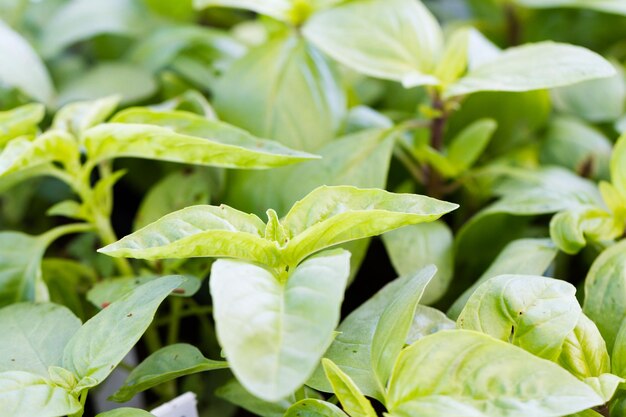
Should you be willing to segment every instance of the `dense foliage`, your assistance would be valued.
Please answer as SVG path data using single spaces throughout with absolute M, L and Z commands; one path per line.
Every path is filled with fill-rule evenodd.
M 139 395 L 149 408 L 190 390 L 198 395 L 200 416 L 324 417 L 563 417 L 626 416 L 626 8 L 625 0 L 135 0 L 0 0 L 0 415 L 14 417 L 149 416 L 148 411 L 126 407 L 105 411 L 87 395 L 123 368 L 128 377 L 109 399 L 122 404 Z M 137 365 L 125 359 L 132 349 L 141 357 Z

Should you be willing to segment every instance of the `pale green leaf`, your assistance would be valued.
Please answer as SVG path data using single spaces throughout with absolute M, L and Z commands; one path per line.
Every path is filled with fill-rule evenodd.
M 561 354 L 558 358 L 557 362 L 571 373 L 582 380 L 591 377 L 598 377 L 611 371 L 611 361 L 605 342 L 600 333 L 597 327 L 585 314 L 581 314 L 578 323 L 572 332 L 567 336 L 563 345 Z
M 469 94 L 481 91 L 528 91 L 565 86 L 589 80 L 613 76 L 616 72 L 612 65 L 598 54 L 584 48 L 577 46 L 547 41 L 510 48 L 506 50 L 496 58 L 481 65 L 472 70 L 464 77 L 449 87 L 445 92 L 445 97 L 450 97 Z
M 129 374 L 122 387 L 110 399 L 117 402 L 125 402 L 130 400 L 138 393 L 158 385 L 186 375 L 208 371 L 227 368 L 227 362 L 206 359 L 196 347 L 186 344 L 175 344 L 163 348 L 150 355 Z
M 221 7 L 227 7 L 251 10 L 257 13 L 269 16 L 279 20 L 287 20 L 292 6 L 292 2 L 288 0 L 193 0 L 194 8 L 199 9 L 218 6 Z
M 45 116 L 45 107 L 40 104 L 28 104 L 6 111 L 0 111 L 0 148 L 4 147 L 7 142 L 19 136 L 30 135 L 35 135 L 38 129 L 38 125 Z
M 165 277 L 152 281 L 137 288 L 103 310 L 83 325 L 74 335 L 65 348 L 63 355 L 63 367 L 74 373 L 80 381 L 75 391 L 92 387 L 102 382 L 128 353 L 141 337 L 152 321 L 158 307 L 161 303 L 183 280 L 179 277 Z
M 611 360 L 611 366 L 613 373 L 623 378 L 626 378 L 626 320 L 622 320 L 619 330 L 616 336 L 615 343 L 612 351 Z
M 154 415 L 146 411 L 140 409 L 124 407 L 125 408 L 120 408 L 109 411 L 102 413 L 97 414 L 96 417 L 154 417 Z
M 2 60 L 0 60 L 0 81 L 4 84 L 20 89 L 29 96 L 45 104 L 50 105 L 54 98 L 55 93 L 51 78 L 44 64 L 37 54 L 24 38 L 0 20 L 0 56 L 2 56 Z
M 0 372 L 0 409 L 3 415 L 14 417 L 55 417 L 69 415 L 79 411 L 83 408 L 76 398 L 64 389 L 56 386 L 42 377 L 31 373 L 19 371 Z
M 127 110 L 115 116 L 112 123 L 102 124 L 84 132 L 84 142 L 88 155 L 95 161 L 113 158 L 130 157 L 154 159 L 175 162 L 235 168 L 252 168 L 257 169 L 268 168 L 290 164 L 313 158 L 316 156 L 287 148 L 275 142 L 257 138 L 242 130 L 222 122 L 210 120 L 192 113 L 179 111 L 161 112 L 137 108 Z
M 623 15 L 626 15 L 626 4 L 620 0 L 514 0 L 519 4 L 527 7 L 540 8 L 573 7 L 571 8 L 584 8 L 598 11 Z
M 267 402 L 249 393 L 235 378 L 224 385 L 217 389 L 216 394 L 217 396 L 226 400 L 253 413 L 262 417 L 283 417 L 284 413 L 293 405 L 295 397 L 291 396 L 274 402 Z
M 609 352 L 613 351 L 619 327 L 617 323 L 622 323 L 626 315 L 626 239 L 602 252 L 593 263 L 585 280 L 585 301 L 583 307 L 584 313 L 596 324 L 606 343 Z
M 581 309 L 575 296 L 576 288 L 567 282 L 550 278 L 527 275 L 501 275 L 491 279 L 480 285 L 468 300 L 457 321 L 458 328 L 483 332 L 503 341 L 507 341 L 528 351 L 536 356 L 555 361 L 560 354 L 563 344 L 570 333 L 574 330 L 581 314 Z
M 346 110 L 346 97 L 334 68 L 317 49 L 298 37 L 278 38 L 255 49 L 229 67 L 219 80 L 214 92 L 214 105 L 221 119 L 247 130 L 255 135 L 271 138 L 295 149 L 307 151 L 315 151 L 332 140 L 343 121 Z
M 246 389 L 259 398 L 269 401 L 276 401 L 294 392 L 310 377 L 325 351 L 333 340 L 333 332 L 339 320 L 341 304 L 349 272 L 349 253 L 345 251 L 329 251 L 309 259 L 290 272 L 287 282 L 282 282 L 271 272 L 259 266 L 239 261 L 219 260 L 213 264 L 210 282 L 218 338 L 234 374 Z
M 331 384 L 334 392 L 346 412 L 352 417 L 376 417 L 377 415 L 371 404 L 360 391 L 351 378 L 342 371 L 338 366 L 328 359 L 322 359 L 322 363 L 327 377 Z
M 456 327 L 456 323 L 448 318 L 444 313 L 434 308 L 422 305 L 417 305 L 411 326 L 406 337 L 406 344 L 409 345 L 422 338 L 431 334 L 444 330 L 455 329 Z
M 441 82 L 445 86 L 455 81 L 466 71 L 468 63 L 470 42 L 473 30 L 464 26 L 455 30 L 447 37 L 443 53 L 437 63 L 434 74 Z
M 401 276 L 411 274 L 433 263 L 437 268 L 437 273 L 426 289 L 421 301 L 422 304 L 432 304 L 441 298 L 448 288 L 453 276 L 454 260 L 454 242 L 451 230 L 442 220 L 433 222 L 404 227 L 382 235 L 382 239 L 395 271 Z
M 463 129 L 457 136 L 455 136 L 452 140 L 448 148 L 447 157 L 450 162 L 456 169 L 458 174 L 462 173 L 472 167 L 482 154 L 486 148 L 497 127 L 497 123 L 492 119 L 480 119 Z
M 613 153 L 610 164 L 611 176 L 612 183 L 625 199 L 626 197 L 626 133 L 623 133 L 617 141 L 613 149 Z
M 91 101 L 84 101 L 67 104 L 56 112 L 52 125 L 52 129 L 60 129 L 73 134 L 75 137 L 79 138 L 85 130 L 103 122 L 111 115 L 118 105 L 120 100 L 120 96 L 111 96 Z
M 39 304 L 17 303 L 0 309 L 0 334 L 12 343 L 0 344 L 0 372 L 11 371 L 24 371 L 48 378 L 48 367 L 54 365 L 60 365 L 63 352 L 65 346 L 72 336 L 81 327 L 81 322 L 66 307 L 48 303 Z
M 552 362 L 537 357 L 517 347 L 483 334 L 465 330 L 450 330 L 440 332 L 420 339 L 402 352 L 396 364 L 390 383 L 387 406 L 391 416 L 398 417 L 420 416 L 425 417 L 439 417 L 443 415 L 459 415 L 477 417 L 558 417 L 587 409 L 605 403 L 595 391 Z
M 394 194 L 383 190 L 371 189 L 360 189 L 348 186 L 329 187 L 323 186 L 315 190 L 294 205 L 284 219 L 283 224 L 291 239 L 287 247 L 288 262 L 295 264 L 310 254 L 330 246 L 358 239 L 374 236 L 403 226 L 433 221 L 445 214 L 456 209 L 457 205 L 420 195 L 406 194 Z
M 338 407 L 330 403 L 321 400 L 313 399 L 305 399 L 294 404 L 285 412 L 284 417 L 347 417 L 347 415 Z
M 443 48 L 443 36 L 438 22 L 421 2 L 410 0 L 360 0 L 346 3 L 315 14 L 305 25 L 303 31 L 305 37 L 323 51 L 341 63 L 366 75 L 403 82 L 407 87 L 423 84 L 439 84 L 438 80 L 430 74 L 434 70 L 438 55 Z

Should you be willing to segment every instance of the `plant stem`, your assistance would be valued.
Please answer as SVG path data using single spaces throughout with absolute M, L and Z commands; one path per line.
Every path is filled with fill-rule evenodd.
M 423 172 L 419 168 L 417 164 L 407 151 L 400 146 L 394 147 L 394 156 L 402 163 L 405 168 L 411 175 L 416 182 L 423 184 L 425 184 L 425 180 Z
M 432 148 L 438 151 L 442 150 L 444 142 L 444 136 L 447 119 L 447 115 L 445 112 L 445 105 L 438 93 L 434 93 L 432 99 L 432 107 L 440 113 L 431 121 L 430 130 L 430 144 Z M 443 193 L 443 181 L 439 173 L 430 166 L 425 166 L 423 170 L 423 175 L 426 180 L 426 187 L 428 195 L 435 198 L 440 198 Z
M 509 46 L 518 46 L 521 42 L 521 25 L 517 11 L 515 5 L 511 3 L 506 3 L 504 6 L 504 11 L 506 20 L 507 28 L 507 41 Z
M 168 326 L 167 344 L 170 345 L 175 343 L 178 341 L 178 337 L 180 325 L 183 300 L 179 297 L 170 297 L 170 307 L 171 305 L 169 328 Z
M 144 335 L 144 339 L 146 343 L 146 346 L 150 354 L 154 353 L 162 347 L 162 344 L 155 323 L 153 322 L 146 331 Z
M 80 393 L 79 397 L 79 401 L 81 405 L 81 409 L 77 412 L 69 416 L 70 417 L 82 417 L 84 413 L 84 406 L 85 406 L 88 393 L 88 390 L 85 390 Z
M 103 243 L 107 245 L 115 243 L 118 239 L 114 232 L 111 224 L 109 218 L 104 216 L 100 212 L 94 213 L 94 225 Z M 120 273 L 125 276 L 134 276 L 134 271 L 128 259 L 115 257 L 113 258 Z

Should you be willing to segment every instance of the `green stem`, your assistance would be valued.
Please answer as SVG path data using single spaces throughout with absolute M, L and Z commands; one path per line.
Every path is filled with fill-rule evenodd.
M 448 116 L 445 111 L 445 104 L 438 93 L 433 94 L 432 102 L 433 108 L 440 113 L 432 121 L 430 127 L 430 137 L 431 147 L 438 151 L 443 150 L 445 129 Z M 443 180 L 439 174 L 439 173 L 430 166 L 426 166 L 424 169 L 424 176 L 427 180 L 426 185 L 428 195 L 435 198 L 439 198 L 442 197 L 443 191 Z
M 402 163 L 405 168 L 411 175 L 416 182 L 421 184 L 425 184 L 425 180 L 424 173 L 420 169 L 418 165 L 410 154 L 401 145 L 394 147 L 394 156 Z
M 182 307 L 183 302 L 182 298 L 178 297 L 171 297 L 170 300 L 171 309 L 170 314 L 170 321 L 168 329 L 167 341 L 167 345 L 175 344 L 178 340 L 181 317 Z
M 79 397 L 79 401 L 81 405 L 81 409 L 77 412 L 69 416 L 70 417 L 82 417 L 84 413 L 84 407 L 86 403 L 88 392 L 88 390 L 85 390 L 80 393 Z
M 91 231 L 94 229 L 93 225 L 86 223 L 74 223 L 76 224 L 71 224 L 57 227 L 50 230 L 42 235 L 45 240 L 50 243 L 59 238 L 65 235 L 70 234 Z
M 198 306 L 194 307 L 190 307 L 182 310 L 178 316 L 180 319 L 193 316 L 202 316 L 210 314 L 213 310 L 212 306 Z M 170 324 L 171 318 L 168 317 L 163 319 L 157 320 L 155 321 L 155 325 L 159 327 Z
M 106 246 L 116 242 L 118 239 L 114 232 L 111 224 L 109 218 L 102 215 L 102 213 L 95 213 L 94 225 L 102 241 Z M 120 273 L 125 276 L 134 276 L 134 271 L 128 259 L 116 257 L 113 258 Z
M 149 354 L 151 354 L 161 349 L 162 345 L 155 323 L 153 322 L 148 328 L 144 334 L 144 338 Z

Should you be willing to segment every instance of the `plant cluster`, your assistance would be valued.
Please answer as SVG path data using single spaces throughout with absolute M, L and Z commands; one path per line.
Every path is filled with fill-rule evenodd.
M 122 404 L 141 394 L 157 404 L 189 389 L 200 396 L 200 416 L 234 416 L 243 410 L 262 417 L 619 417 L 626 416 L 626 61 L 626 3 L 622 0 L 199 0 L 176 1 L 146 0 L 0 0 L 0 253 L 0 417 L 77 417 L 97 413 L 89 395 L 119 367 L 128 369 L 127 379 L 109 399 Z M 99 417 L 150 416 L 149 411 L 125 407 L 99 413 Z M 136 366 L 124 360 L 133 348 L 143 358 Z

